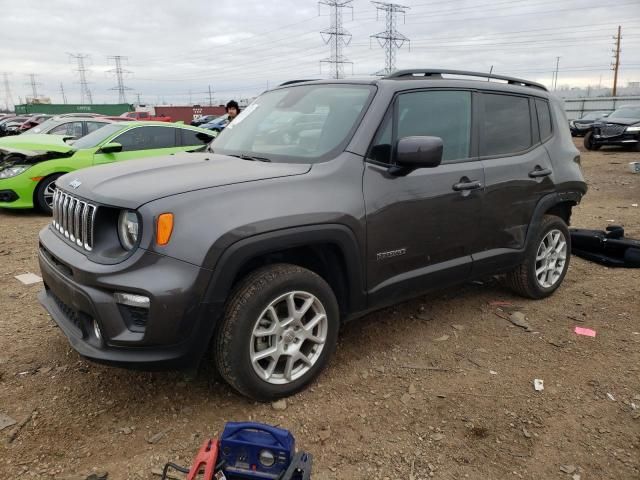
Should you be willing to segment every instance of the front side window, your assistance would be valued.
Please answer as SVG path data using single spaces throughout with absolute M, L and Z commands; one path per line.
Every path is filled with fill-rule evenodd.
M 299 85 L 267 92 L 258 98 L 227 126 L 211 145 L 211 149 L 216 153 L 232 155 L 246 155 L 267 158 L 272 161 L 296 163 L 310 163 L 328 159 L 342 148 L 354 132 L 375 89 L 369 85 Z
M 443 142 L 443 163 L 469 158 L 470 154 L 471 122 L 471 92 L 465 91 L 436 91 L 432 90 L 401 94 L 398 98 L 394 116 L 388 115 L 378 132 L 368 155 L 370 159 L 385 163 L 391 163 L 392 151 L 397 141 L 402 138 L 412 136 L 432 136 L 441 138 Z M 393 135 L 392 118 L 395 123 L 395 135 Z
M 73 146 L 77 149 L 95 148 L 114 134 L 120 130 L 123 130 L 123 126 L 119 124 L 107 124 L 107 125 L 85 136 L 74 142 Z
M 122 145 L 122 151 L 134 151 L 151 149 L 172 148 L 176 146 L 175 129 L 171 127 L 152 126 L 136 127 L 129 130 L 112 140 Z
M 90 133 L 100 128 L 101 128 L 108 124 L 104 122 L 87 121 L 89 122 L 86 122 L 87 128 L 87 133 Z
M 181 145 L 186 146 L 200 146 L 205 145 L 212 141 L 214 137 L 206 133 L 188 129 L 181 129 Z
M 532 146 L 532 131 L 530 111 L 528 98 L 510 95 L 494 94 L 482 94 L 483 106 L 481 113 L 480 156 L 487 156 L 513 154 L 526 150 Z

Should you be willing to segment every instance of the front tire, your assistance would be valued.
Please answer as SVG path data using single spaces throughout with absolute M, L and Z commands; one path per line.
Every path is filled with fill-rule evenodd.
M 318 275 L 311 271 L 295 265 L 285 264 L 274 264 L 259 269 L 247 276 L 235 289 L 227 306 L 225 316 L 214 341 L 218 371 L 228 384 L 242 394 L 258 401 L 268 401 L 291 395 L 307 386 L 324 369 L 336 348 L 339 325 L 339 310 L 336 298 L 330 286 Z
M 551 215 L 545 215 L 542 220 L 538 232 L 526 252 L 524 261 L 514 270 L 507 274 L 506 283 L 510 288 L 523 297 L 534 299 L 541 299 L 549 296 L 554 293 L 563 281 L 569 266 L 571 251 L 571 240 L 567 225 L 561 218 Z
M 40 181 L 36 189 L 34 197 L 35 205 L 41 212 L 48 214 L 52 214 L 53 195 L 55 191 L 55 181 L 63 174 L 53 174 Z
M 590 131 L 585 134 L 583 142 L 584 147 L 588 150 L 592 151 L 596 151 L 600 149 L 601 145 L 597 144 L 593 138 L 593 133 L 594 132 Z

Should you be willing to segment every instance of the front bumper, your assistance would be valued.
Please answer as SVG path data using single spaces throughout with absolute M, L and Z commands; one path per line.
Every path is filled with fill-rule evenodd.
M 85 357 L 99 362 L 138 368 L 174 368 L 196 364 L 207 348 L 222 306 L 201 302 L 212 272 L 184 262 L 140 249 L 124 262 L 114 265 L 101 265 L 90 261 L 80 252 L 69 246 L 47 226 L 40 234 L 39 263 L 45 287 L 38 299 L 67 337 L 72 347 Z M 145 319 L 137 316 L 138 322 L 132 322 L 127 307 L 115 303 L 113 292 L 125 292 L 148 296 L 151 304 Z M 101 334 L 96 334 L 95 325 Z
M 33 208 L 33 195 L 37 182 L 32 180 L 25 175 L 28 170 L 15 177 L 4 179 L 0 179 L 0 208 Z
M 580 135 L 586 135 L 586 133 L 590 131 L 592 127 L 590 126 L 584 126 L 570 125 L 570 129 L 571 133 L 575 136 Z
M 592 141 L 598 145 L 625 146 L 634 146 L 640 142 L 640 133 L 623 133 L 619 135 L 611 136 L 603 136 L 598 129 L 594 129 L 594 132 Z

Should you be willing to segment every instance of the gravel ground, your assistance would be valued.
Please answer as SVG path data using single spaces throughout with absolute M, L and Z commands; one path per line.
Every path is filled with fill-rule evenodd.
M 554 296 L 544 301 L 521 300 L 492 281 L 442 291 L 377 312 L 344 327 L 336 357 L 313 387 L 289 399 L 285 410 L 246 401 L 221 384 L 210 385 L 202 374 L 192 379 L 179 372 L 135 372 L 93 364 L 78 356 L 35 299 L 41 284 L 23 286 L 13 276 L 37 271 L 37 233 L 50 219 L 32 212 L 0 212 L 0 428 L 4 414 L 19 422 L 0 431 L 0 478 L 41 478 L 84 479 L 92 473 L 108 472 L 108 479 L 151 479 L 167 460 L 188 465 L 203 440 L 220 432 L 226 420 L 256 420 L 292 429 L 299 447 L 315 454 L 314 478 L 323 479 L 467 479 L 640 479 L 640 270 L 609 269 L 574 257 L 564 284 Z M 582 205 L 574 210 L 573 226 L 602 229 L 610 222 L 624 225 L 630 237 L 640 238 L 640 195 L 640 176 L 629 173 L 626 163 L 640 159 L 640 154 L 616 150 L 582 153 L 584 172 L 591 188 Z M 530 332 L 504 319 L 512 309 L 523 312 L 530 327 Z M 573 334 L 575 325 L 597 330 L 595 339 Z M 544 392 L 534 392 L 533 379 L 544 379 Z M 502 310 L 491 302 L 511 302 Z

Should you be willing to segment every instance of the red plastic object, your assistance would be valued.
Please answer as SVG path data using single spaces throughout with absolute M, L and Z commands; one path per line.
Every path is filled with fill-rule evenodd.
M 197 455 L 187 477 L 187 480 L 195 480 L 201 478 L 204 480 L 213 480 L 215 472 L 214 472 L 217 461 L 218 453 L 218 439 L 210 439 L 205 441 Z M 202 470 L 203 476 L 201 477 L 198 476 Z

